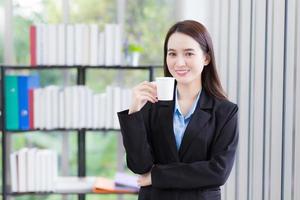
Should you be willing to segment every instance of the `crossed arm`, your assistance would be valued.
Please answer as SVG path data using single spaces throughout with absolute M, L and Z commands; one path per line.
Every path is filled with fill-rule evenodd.
M 227 119 L 212 147 L 210 160 L 204 161 L 198 161 L 190 163 L 182 163 L 180 162 L 161 165 L 159 164 L 154 164 L 150 146 L 147 137 L 147 129 L 143 122 L 143 116 L 141 112 L 138 112 L 128 115 L 128 111 L 125 111 L 118 113 L 123 139 L 123 143 L 127 154 L 127 165 L 134 173 L 141 174 L 140 178 L 138 180 L 139 186 L 144 186 L 151 185 L 158 188 L 165 189 L 169 188 L 178 189 L 188 189 L 223 185 L 226 181 L 229 175 L 234 162 L 235 153 L 238 141 L 237 114 L 237 107 L 234 107 Z

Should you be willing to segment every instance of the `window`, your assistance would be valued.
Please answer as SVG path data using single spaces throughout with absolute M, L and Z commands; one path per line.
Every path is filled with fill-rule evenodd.
M 131 0 L 127 0 L 125 11 L 123 45 L 125 55 L 129 56 L 131 52 L 130 46 L 138 46 L 140 50 L 140 65 L 162 65 L 163 61 L 163 41 L 167 30 L 174 21 L 172 14 L 174 9 L 174 3 L 170 0 L 158 0 L 154 1 L 148 0 L 137 1 Z M 63 23 L 63 5 L 61 0 L 13 0 L 13 30 L 14 52 L 16 63 L 29 65 L 29 26 L 33 24 L 42 23 Z M 86 139 L 86 153 L 87 175 L 106 175 L 112 177 L 117 168 L 118 133 L 106 133 L 88 132 Z M 61 161 L 64 160 L 70 165 L 68 175 L 77 175 L 77 134 L 72 133 L 68 134 L 67 142 L 70 146 L 67 153 L 62 153 L 63 149 L 62 144 L 63 137 L 61 133 L 46 134 L 42 133 L 27 133 L 25 134 L 17 134 L 12 139 L 12 148 L 18 149 L 24 146 L 34 146 L 42 148 L 52 148 L 58 151 L 59 155 L 63 156 L 67 154 L 68 158 L 60 158 L 59 162 L 61 167 Z M 75 24 L 78 23 L 97 23 L 102 31 L 106 23 L 117 23 L 117 8 L 116 1 L 102 0 L 104 1 L 94 0 L 68 0 L 69 4 L 69 23 Z M 96 92 L 103 91 L 108 84 L 123 84 L 129 88 L 141 81 L 149 79 L 147 72 L 127 72 L 117 73 L 98 72 L 96 70 L 91 73 L 87 73 L 87 85 Z M 41 85 L 54 84 L 63 85 L 62 78 L 67 77 L 71 83 L 75 82 L 74 76 L 75 72 L 63 74 L 54 71 L 50 73 L 41 74 Z M 17 200 L 34 199 L 61 199 L 61 196 L 52 195 L 40 197 L 36 195 L 15 197 Z M 0 20 L 0 62 L 3 62 L 3 26 Z M 87 195 L 88 200 L 100 199 L 98 195 Z M 0 3 L 0 15 L 2 21 L 3 9 L 2 3 Z M 136 196 L 126 195 L 124 199 L 136 199 Z M 116 195 L 109 195 L 109 199 L 117 199 Z M 77 199 L 75 194 L 67 199 Z
M 3 53 L 4 45 L 3 43 L 4 39 L 4 8 L 3 1 L 1 1 L 0 4 L 0 63 L 4 63 L 4 51 Z
M 168 29 L 174 22 L 174 18 L 173 14 L 175 9 L 175 5 L 173 1 L 169 0 L 147 0 L 139 1 L 139 3 L 135 0 L 127 0 L 126 15 L 125 29 L 126 33 L 125 40 L 125 47 L 132 45 L 136 45 L 140 46 L 142 50 L 141 55 L 140 63 L 147 65 L 162 65 L 163 61 L 163 44 L 165 35 Z

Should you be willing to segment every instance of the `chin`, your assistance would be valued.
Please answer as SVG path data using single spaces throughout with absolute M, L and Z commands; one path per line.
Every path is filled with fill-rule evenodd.
M 177 83 L 182 84 L 188 84 L 192 81 L 186 78 L 180 77 L 179 77 L 177 78 L 176 79 Z

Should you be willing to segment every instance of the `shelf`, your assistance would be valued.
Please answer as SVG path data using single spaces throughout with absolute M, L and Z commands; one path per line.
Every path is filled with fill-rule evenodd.
M 48 132 L 65 131 L 91 131 L 98 132 L 96 131 L 103 132 L 107 132 L 111 131 L 114 132 L 118 132 L 121 130 L 119 129 L 89 129 L 84 128 L 80 129 L 38 129 L 22 130 L 5 130 L 6 133 L 14 133 L 31 132 Z
M 113 192 L 97 193 L 90 191 L 92 192 L 21 192 L 16 193 L 14 192 L 10 192 L 6 193 L 7 195 L 14 196 L 31 195 L 56 195 L 54 194 L 61 195 L 71 195 L 86 194 L 103 195 L 115 194 L 117 195 L 128 194 L 135 195 L 139 193 L 135 192 L 122 192 L 124 193 L 117 192 Z
M 86 132 L 96 132 L 100 132 L 104 134 L 109 133 L 107 132 L 119 133 L 121 129 L 117 129 L 109 128 L 110 129 L 102 128 L 95 129 L 89 128 L 72 128 L 68 129 L 64 128 L 46 129 L 15 130 L 6 130 L 4 126 L 3 126 L 1 127 L 2 133 L 2 160 L 3 158 L 2 167 L 2 189 L 3 193 L 0 193 L 3 200 L 7 200 L 9 196 L 34 195 L 78 195 L 79 200 L 85 200 L 85 194 L 93 195 L 116 194 L 128 194 L 135 195 L 138 193 L 131 191 L 111 192 L 101 191 L 97 192 L 80 190 L 52 192 L 11 192 L 10 188 L 7 185 L 7 179 L 9 178 L 7 174 L 7 170 L 9 158 L 9 152 L 7 149 L 7 142 L 11 139 L 7 134 L 18 134 L 34 132 L 45 133 L 65 132 L 68 131 L 76 133 L 78 137 L 77 142 L 78 151 L 77 154 L 77 164 L 78 166 L 77 173 L 79 177 L 84 177 L 86 174 Z M 140 66 L 122 66 L 118 65 L 110 66 L 98 66 L 76 65 L 71 66 L 59 65 L 40 65 L 36 66 L 24 65 L 0 65 L 1 79 L 0 81 L 2 90 L 1 91 L 1 109 L 0 110 L 4 116 L 1 117 L 1 121 L 3 125 L 4 125 L 5 121 L 5 99 L 4 94 L 5 88 L 5 84 L 3 80 L 5 80 L 5 75 L 11 73 L 18 73 L 19 69 L 21 73 L 22 69 L 27 72 L 42 70 L 46 70 L 47 74 L 51 70 L 60 71 L 71 70 L 76 72 L 76 85 L 86 85 L 86 77 L 87 72 L 93 72 L 93 70 L 142 70 L 149 73 L 149 81 L 153 80 L 155 69 L 163 69 L 163 66 L 152 66 L 148 65 Z
M 35 67 L 26 65 L 11 65 L 7 66 L 3 65 L 2 68 L 6 70 L 23 70 L 21 69 L 28 70 L 42 70 L 61 69 L 105 69 L 132 70 L 140 69 L 141 70 L 148 70 L 151 68 L 162 68 L 162 66 L 146 66 L 148 65 L 142 66 L 136 66 L 138 67 L 132 66 L 123 66 L 119 65 L 115 66 L 96 66 L 78 65 L 67 66 L 61 65 L 39 65 Z
M 78 69 L 79 66 L 61 66 L 55 65 L 57 66 L 51 66 L 47 65 L 34 67 L 30 66 L 20 65 L 15 65 L 11 66 L 0 66 L 5 70 L 24 70 L 28 69 L 33 70 L 43 70 L 60 69 Z
M 131 66 L 82 66 L 82 68 L 89 69 L 116 69 L 133 70 L 139 69 L 142 70 L 149 70 L 151 68 L 159 68 L 162 66 L 148 66 L 144 65 L 146 66 L 137 66 L 139 67 Z

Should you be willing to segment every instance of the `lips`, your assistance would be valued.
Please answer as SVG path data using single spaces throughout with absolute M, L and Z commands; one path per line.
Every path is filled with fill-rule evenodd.
M 186 69 L 182 69 L 180 70 L 175 70 L 176 74 L 180 76 L 184 76 L 191 70 Z

